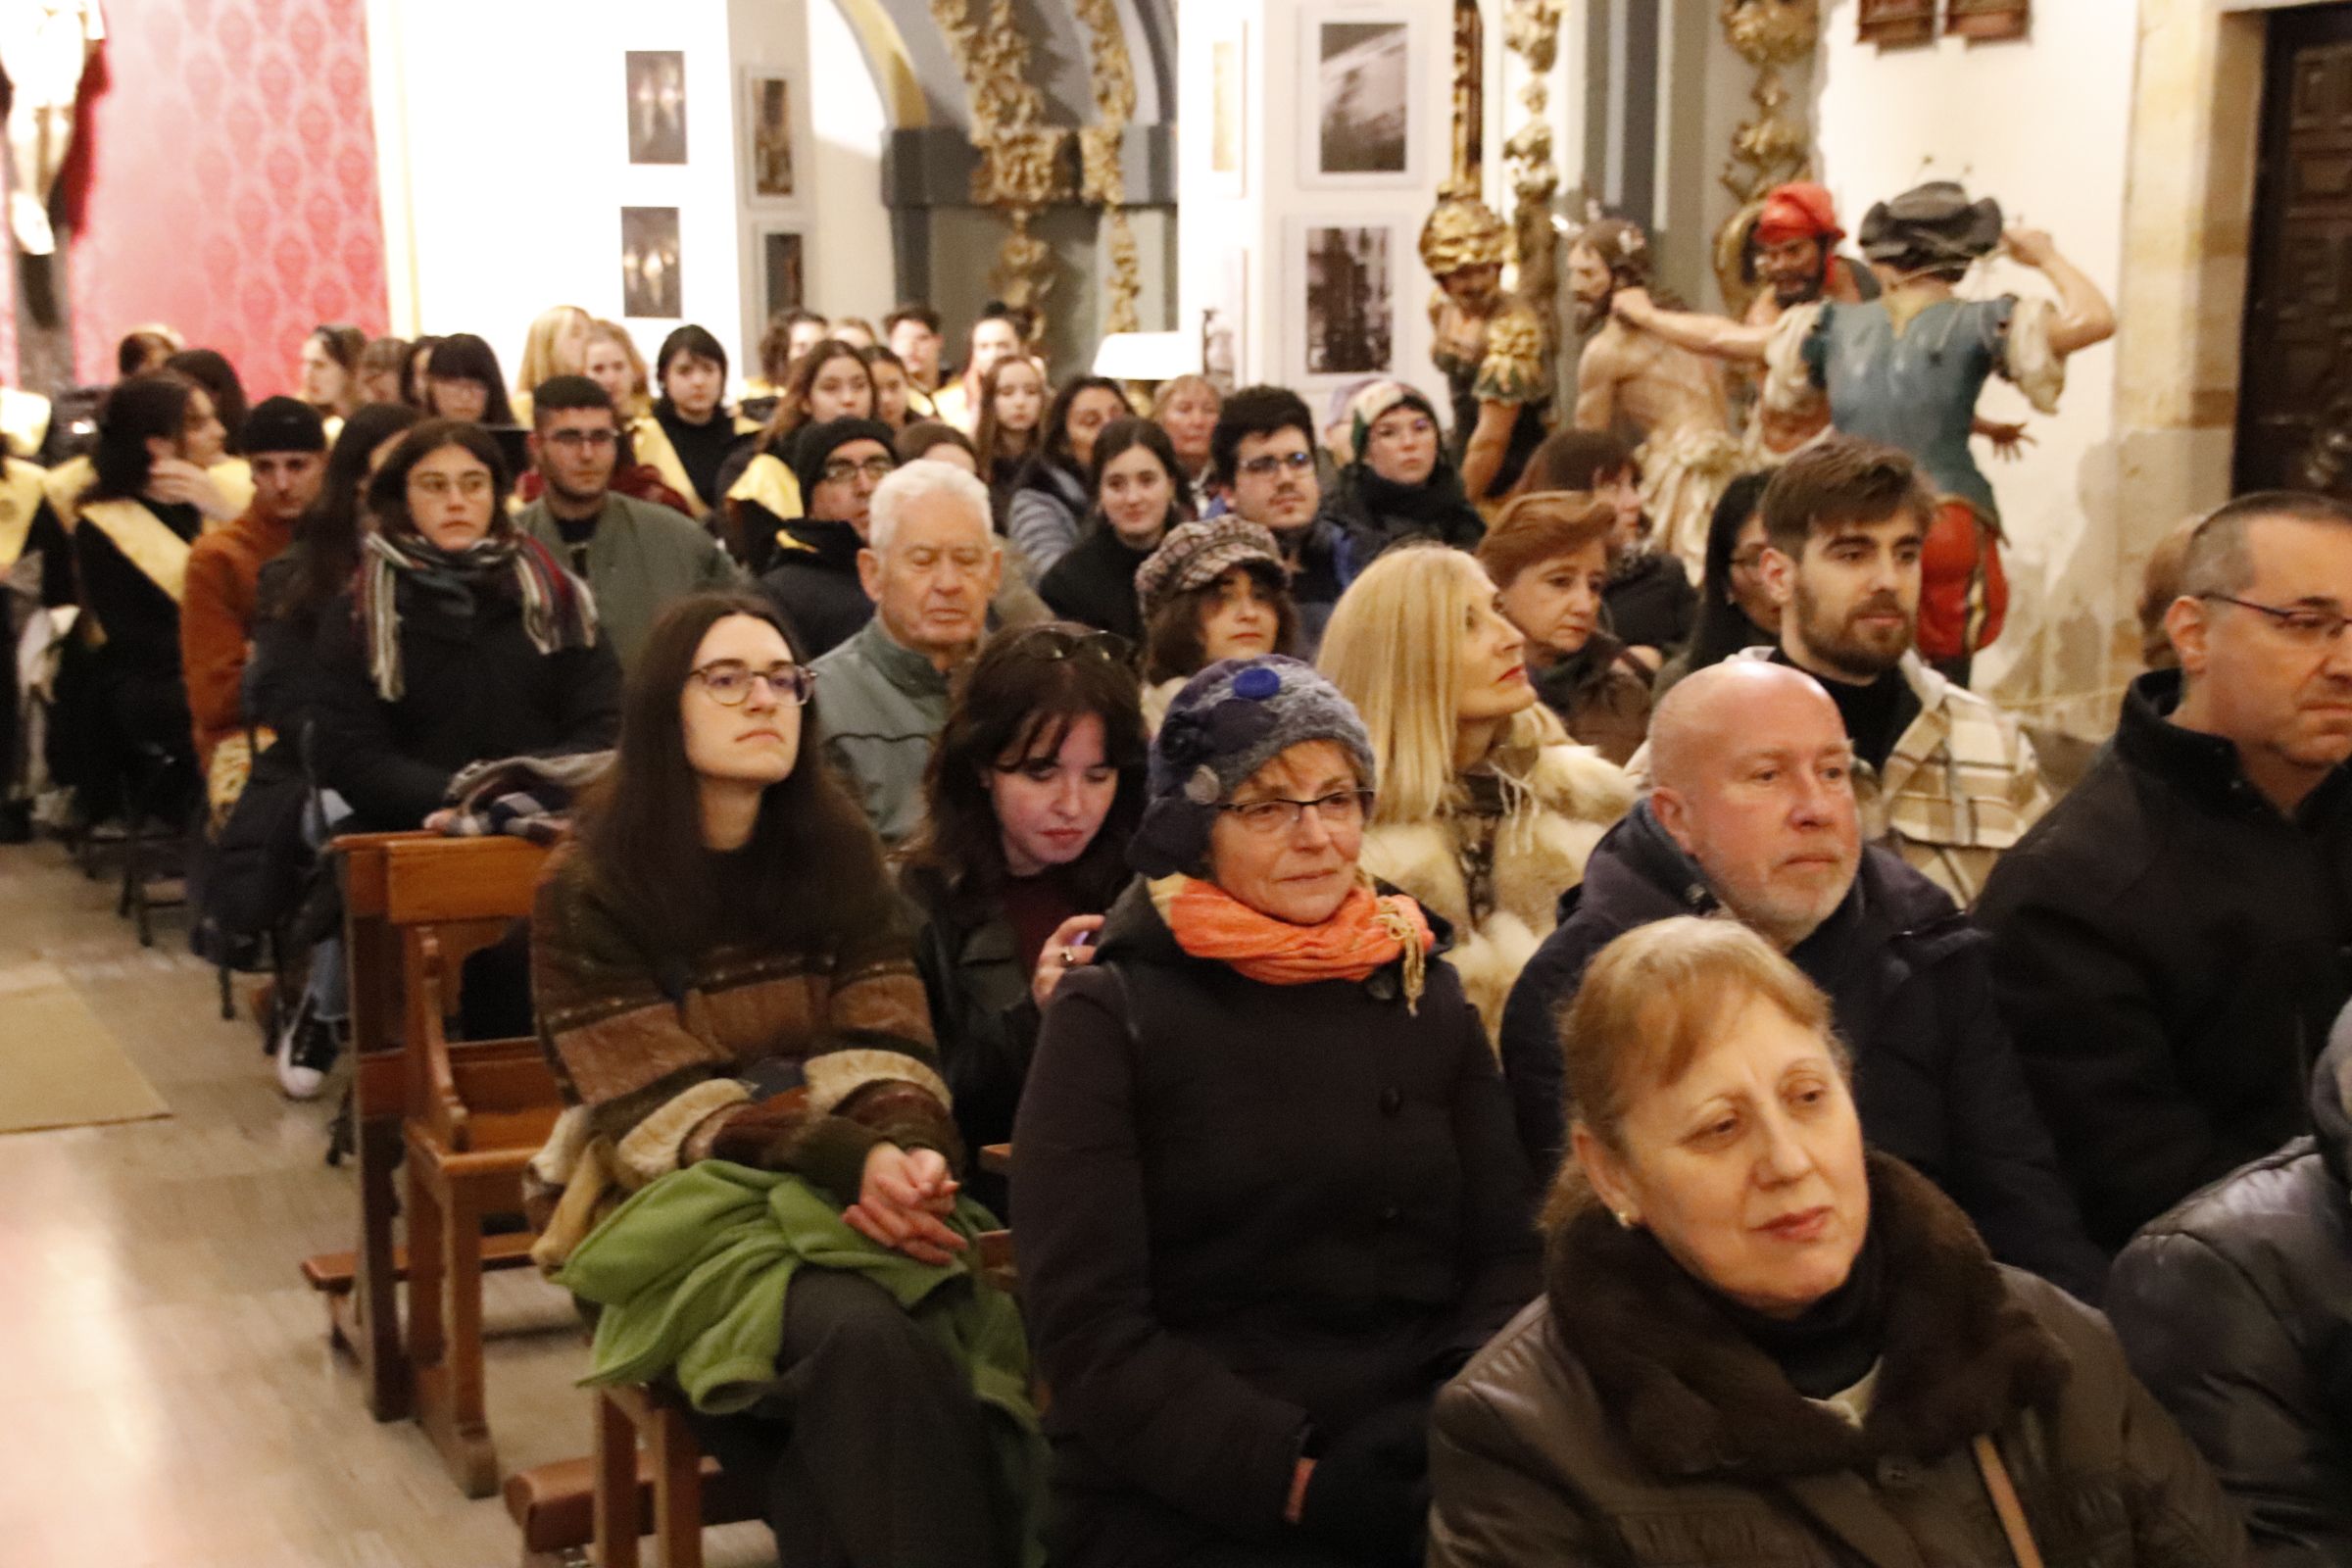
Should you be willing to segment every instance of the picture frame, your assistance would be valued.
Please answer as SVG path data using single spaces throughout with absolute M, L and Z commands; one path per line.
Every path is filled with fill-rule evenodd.
M 1249 72 L 1248 24 L 1237 24 L 1230 32 L 1209 40 L 1210 94 L 1206 171 L 1210 194 L 1231 198 L 1243 197 L 1247 190 Z
M 1368 217 L 1331 216 L 1294 217 L 1288 223 L 1290 319 L 1298 322 L 1283 352 L 1296 385 L 1325 391 L 1354 380 L 1395 373 L 1402 325 L 1401 310 L 1408 259 L 1402 224 L 1394 214 Z
M 1413 188 L 1423 184 L 1421 116 L 1432 111 L 1419 87 L 1423 56 L 1422 20 L 1412 12 L 1384 6 L 1317 6 L 1302 11 L 1299 57 L 1300 184 L 1328 188 Z
M 754 66 L 741 72 L 745 110 L 743 143 L 746 199 L 749 204 L 771 206 L 792 203 L 798 196 L 799 124 L 796 115 L 800 96 L 793 75 L 781 70 Z
M 2007 41 L 2027 38 L 2030 30 L 2030 0 L 1946 0 L 1945 31 L 1947 35 L 1960 36 L 1974 42 Z
M 678 207 L 624 207 L 620 209 L 622 290 L 623 318 L 652 319 L 683 319 Z
M 683 51 L 627 51 L 624 56 L 625 105 L 629 161 L 633 165 L 682 165 L 688 162 L 685 59 Z
M 807 274 L 807 243 L 805 230 L 797 224 L 761 224 L 755 227 L 755 259 L 760 308 L 759 319 L 764 322 L 779 314 L 804 307 L 808 297 Z
M 1860 43 L 1888 47 L 1916 45 L 1934 41 L 1936 29 L 1936 0 L 1858 0 L 1857 38 Z

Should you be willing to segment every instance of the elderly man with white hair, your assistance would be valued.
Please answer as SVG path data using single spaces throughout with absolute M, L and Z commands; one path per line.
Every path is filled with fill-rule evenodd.
M 811 664 L 817 680 L 817 710 L 827 754 L 856 788 L 869 818 L 886 844 L 896 846 L 918 827 L 922 811 L 922 779 L 932 743 L 947 721 L 951 674 L 974 654 L 986 633 L 990 604 L 1003 574 L 1003 552 L 993 528 L 989 493 L 973 476 L 950 465 L 920 460 L 892 472 L 872 493 L 865 546 L 857 557 L 860 583 L 875 607 L 873 617 L 858 633 Z
M 1593 849 L 1581 885 L 1566 897 L 1559 925 L 1522 971 L 1504 1012 L 1499 1049 L 1524 1141 L 1543 1173 L 1556 1166 L 1564 1140 L 1562 1049 L 1556 1021 L 1595 955 L 1619 934 L 1674 916 L 1696 914 L 1738 919 L 1771 942 L 1831 998 L 1836 1030 L 1855 1054 L 1857 1102 L 1868 1140 L 1930 1177 L 1970 1216 L 1997 1260 L 2032 1271 L 2092 1301 L 2104 1284 L 2105 1257 L 2088 1240 L 2006 1031 L 1992 1005 L 1985 940 L 1941 889 L 1890 848 L 1861 844 L 1852 746 L 1836 702 L 1810 673 L 1764 661 L 1731 661 L 1694 673 L 1671 691 L 1651 718 L 1651 793 Z

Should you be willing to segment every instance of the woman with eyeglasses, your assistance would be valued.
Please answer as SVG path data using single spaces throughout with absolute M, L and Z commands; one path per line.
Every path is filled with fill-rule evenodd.
M 553 862 L 532 916 L 532 966 L 539 1031 L 568 1105 L 534 1167 L 533 1205 L 545 1216 L 534 1257 L 600 1310 L 592 1379 L 663 1381 L 684 1396 L 703 1446 L 760 1495 L 783 1560 L 890 1568 L 1014 1564 L 1027 1489 L 998 1468 L 1015 1445 L 974 1383 L 1024 1397 L 1027 1372 L 1015 1308 L 972 1268 L 986 1215 L 957 1197 L 961 1151 L 901 907 L 864 816 L 820 760 L 813 679 L 769 606 L 753 594 L 709 593 L 678 600 L 659 618 L 632 674 L 614 767 L 582 804 L 575 842 Z
M 1088 480 L 1098 434 L 1112 420 L 1131 416 L 1133 412 L 1116 383 L 1101 376 L 1077 377 L 1057 392 L 1044 421 L 1042 442 L 1023 465 L 1013 484 L 1005 512 L 1005 532 L 1035 580 L 1053 567 L 1077 542 L 1090 498 Z
M 1779 610 L 1766 587 L 1760 563 L 1767 544 L 1760 509 L 1768 472 L 1740 474 L 1730 481 L 1712 512 L 1697 620 L 1689 642 L 1660 668 L 1652 693 L 1660 701 L 1672 686 L 1694 671 L 1718 663 L 1748 647 L 1776 645 L 1779 640 Z
M 504 376 L 495 352 L 486 340 L 472 333 L 458 333 L 439 339 L 430 351 L 425 369 L 425 412 L 436 419 L 468 421 L 483 425 L 506 426 L 515 423 Z
M 1142 418 L 1122 418 L 1105 425 L 1094 442 L 1088 525 L 1080 540 L 1039 581 L 1038 594 L 1056 615 L 1111 632 L 1135 646 L 1143 641 L 1143 615 L 1136 586 L 1137 573 L 1172 529 L 1190 517 L 1180 459 L 1162 426 Z
M 1011 1200 L 1026 1319 L 1051 1400 L 1047 1432 L 1056 1441 L 1047 1545 L 1060 1563 L 1295 1567 L 1420 1563 L 1428 1494 L 1425 1429 L 1435 1390 L 1531 1297 L 1538 1275 L 1530 1178 L 1486 1037 L 1419 905 L 1374 885 L 1357 860 L 1377 776 L 1371 738 L 1343 695 L 1305 663 L 1271 657 L 1214 663 L 1185 686 L 1153 745 L 1144 817 L 1128 856 L 1141 877 L 1113 904 L 1092 953 L 1056 986 L 1014 1123 Z
M 551 756 L 610 749 L 618 720 L 620 666 L 598 623 L 590 591 L 537 542 L 517 532 L 506 506 L 510 482 L 496 442 L 470 421 L 428 420 L 406 432 L 368 483 L 366 504 L 375 525 L 360 542 L 357 580 L 320 613 L 313 709 L 315 762 L 321 787 L 338 791 L 353 809 L 352 830 L 413 830 L 440 812 L 451 778 L 469 762 L 525 755 Z
M 1624 772 L 1590 748 L 1576 744 L 1540 701 L 1529 677 L 1526 642 L 1477 558 L 1438 545 L 1407 545 L 1381 557 L 1345 593 L 1326 632 L 1317 662 L 1363 714 L 1385 784 L 1362 850 L 1371 873 L 1403 889 L 1450 925 L 1456 945 L 1451 960 L 1490 1034 L 1496 1030 L 1511 985 L 1556 920 L 1559 896 L 1580 881 L 1592 848 L 1632 806 L 1633 789 Z
M 1103 913 L 1128 880 L 1125 848 L 1141 815 L 1148 747 L 1128 647 L 1114 636 L 1065 622 L 1003 631 L 989 642 L 961 678 L 925 775 L 925 827 L 906 853 L 901 885 L 927 920 L 916 949 L 959 1128 L 973 1151 L 1008 1141 L 1042 1014 L 1063 976 L 1090 960 Z M 1002 1178 L 975 1174 L 972 1188 L 991 1207 L 1004 1213 Z
M 757 442 L 740 448 L 722 465 L 716 481 L 723 495 L 730 537 L 742 543 L 737 553 L 762 570 L 766 561 L 760 542 L 773 540 L 779 528 L 807 512 L 807 499 L 792 463 L 801 431 L 842 419 L 872 420 L 875 390 L 863 352 L 837 340 L 826 340 L 802 356 L 793 366 L 775 407 Z

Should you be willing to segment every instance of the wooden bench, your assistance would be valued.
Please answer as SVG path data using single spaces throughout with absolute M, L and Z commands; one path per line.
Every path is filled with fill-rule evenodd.
M 353 1019 L 355 1146 L 361 1189 L 359 1249 L 305 1260 L 304 1277 L 327 1296 L 331 1338 L 361 1360 L 368 1406 L 379 1421 L 414 1414 L 467 1496 L 487 1496 L 497 1486 L 497 1464 L 482 1404 L 481 1275 L 485 1268 L 527 1265 L 529 1238 L 481 1236 L 483 1216 L 520 1209 L 520 1174 L 560 1115 L 561 1096 L 535 1038 L 453 1043 L 445 1031 L 465 957 L 503 939 L 514 919 L 529 914 L 547 850 L 516 838 L 455 839 L 427 833 L 348 835 L 333 844 L 342 880 Z M 393 1171 L 404 1150 L 408 1248 L 395 1248 Z M 401 1332 L 395 1293 L 404 1275 L 410 1284 L 407 1333 Z

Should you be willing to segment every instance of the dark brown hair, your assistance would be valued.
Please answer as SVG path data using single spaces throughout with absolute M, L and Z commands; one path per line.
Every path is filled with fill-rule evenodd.
M 1935 505 L 1912 459 L 1899 449 L 1863 439 L 1833 434 L 1793 455 L 1769 478 L 1759 508 L 1769 545 L 1793 561 L 1801 558 L 1808 537 L 1851 525 L 1880 522 L 1898 513 L 1908 513 L 1924 530 L 1934 522 Z
M 515 525 L 506 504 L 514 481 L 498 444 L 481 425 L 469 420 L 431 418 L 410 427 L 366 488 L 366 503 L 378 530 L 390 538 L 416 538 L 419 533 L 408 507 L 407 480 L 416 466 L 433 453 L 449 446 L 459 446 L 483 463 L 492 474 L 493 504 L 489 532 L 494 536 L 513 533 Z
M 775 456 L 786 457 L 791 437 L 810 422 L 809 396 L 813 383 L 823 367 L 843 357 L 855 361 L 867 375 L 869 386 L 868 417 L 872 413 L 870 361 L 865 351 L 838 339 L 826 338 L 794 361 L 775 407 L 760 436 L 761 448 Z
M 978 464 L 978 452 L 971 437 L 956 426 L 943 420 L 927 419 L 912 422 L 900 431 L 895 438 L 895 450 L 900 462 L 904 464 L 919 461 L 928 453 L 943 445 L 958 446 Z M 988 475 L 983 472 L 980 476 L 985 485 L 988 481 Z
M 117 383 L 100 406 L 96 442 L 90 451 L 94 478 L 81 497 L 84 501 L 136 498 L 147 488 L 154 460 L 145 443 L 155 437 L 176 445 L 183 438 L 190 399 L 201 390 L 193 380 L 177 372 L 166 370 L 133 375 Z
M 1043 368 L 1019 352 L 999 359 L 982 377 L 978 405 L 972 412 L 975 422 L 973 437 L 982 483 L 994 486 L 998 482 L 996 470 L 1000 456 L 1023 460 L 1039 451 L 1046 437 L 1050 398 L 1041 395 L 1039 422 L 1027 434 L 1026 442 L 1018 453 L 999 454 L 996 449 L 1004 434 L 999 425 L 995 406 L 999 381 L 1005 368 L 1018 363 L 1038 373 L 1042 395 L 1052 390 Z M 981 319 L 1006 319 L 1001 317 L 985 317 Z
M 1548 434 L 1530 455 L 1519 489 L 1526 494 L 1555 491 L 1591 491 L 1603 479 L 1623 473 L 1639 478 L 1639 467 L 1625 442 L 1610 432 L 1568 428 Z
M 991 639 L 958 678 L 950 711 L 925 772 L 926 827 L 906 856 L 909 864 L 938 870 L 959 902 L 983 904 L 1001 892 L 1009 874 L 986 775 L 1005 760 L 1054 756 L 1078 720 L 1091 714 L 1102 720 L 1106 760 L 1118 773 L 1117 795 L 1099 832 L 1067 871 L 1075 895 L 1089 910 L 1105 909 L 1129 877 L 1125 852 L 1143 813 L 1149 745 L 1142 721 L 1140 688 L 1127 661 L 1079 653 L 1070 657 L 1041 657 L 1042 648 L 1057 639 L 1099 643 L 1102 634 L 1072 622 L 1049 622 L 1004 630 Z
M 2307 491 L 2257 491 L 2230 500 L 2205 515 L 2189 534 L 2180 568 L 2180 592 L 2190 595 L 2242 593 L 2254 581 L 2255 567 L 2247 536 L 2249 523 L 2264 516 L 2323 525 L 2352 525 L 2352 507 L 2328 495 Z
M 1188 678 L 1204 666 L 1206 657 L 1201 625 L 1204 610 L 1222 579 L 1234 568 L 1249 571 L 1273 601 L 1278 614 L 1274 653 L 1296 658 L 1298 640 L 1298 616 L 1295 598 L 1271 563 L 1242 563 L 1203 585 L 1173 596 L 1148 616 L 1145 629 L 1145 680 L 1154 684 L 1173 678 Z
M 1616 516 L 1614 505 L 1588 493 L 1547 491 L 1523 495 L 1506 506 L 1478 546 L 1475 554 L 1497 589 L 1506 589 L 1525 571 L 1596 543 L 1605 543 Z
M 863 813 L 825 764 L 817 716 L 821 698 L 803 710 L 798 759 L 789 775 L 764 789 L 750 841 L 738 853 L 713 855 L 702 840 L 698 780 L 686 755 L 681 701 L 700 645 L 713 623 L 744 615 L 773 626 L 791 647 L 792 638 L 770 603 L 757 592 L 727 591 L 689 595 L 670 604 L 654 623 L 626 684 L 617 753 L 611 772 L 583 797 L 578 815 L 578 843 L 597 888 L 631 924 L 647 949 L 683 962 L 720 943 L 822 940 L 828 934 L 900 918 L 883 870 L 881 847 Z

